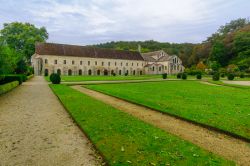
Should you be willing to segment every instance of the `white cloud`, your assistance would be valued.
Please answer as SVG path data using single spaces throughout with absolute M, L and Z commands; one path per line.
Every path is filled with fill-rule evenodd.
M 30 22 L 39 26 L 45 26 L 49 32 L 50 36 L 49 41 L 64 43 L 83 44 L 99 43 L 104 41 L 115 40 L 146 40 L 151 39 L 163 41 L 178 42 L 199 42 L 205 39 L 205 37 L 217 29 L 221 25 L 233 18 L 242 17 L 247 17 L 248 11 L 250 4 L 247 0 L 238 0 L 237 2 L 233 0 L 212 0 L 208 1 L 192 0 L 138 0 L 72 0 L 68 1 L 64 0 L 32 0 L 28 1 L 22 0 L 19 1 L 11 0 L 6 3 L 1 3 L 0 10 L 0 23 L 12 21 L 21 21 Z M 11 9 L 16 11 L 9 12 Z

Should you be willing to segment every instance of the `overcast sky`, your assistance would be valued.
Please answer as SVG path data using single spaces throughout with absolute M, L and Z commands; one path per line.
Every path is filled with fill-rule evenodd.
M 95 44 L 109 41 L 154 40 L 165 42 L 176 42 L 174 43 L 191 42 L 196 43 L 205 40 L 207 37 L 218 29 L 220 25 L 223 25 L 233 19 L 250 17 L 250 0 L 0 0 L 0 27 L 2 30 L 2 24 L 15 21 L 32 23 L 39 27 L 44 26 L 49 33 L 49 38 L 48 42 L 85 45 L 90 44 Z

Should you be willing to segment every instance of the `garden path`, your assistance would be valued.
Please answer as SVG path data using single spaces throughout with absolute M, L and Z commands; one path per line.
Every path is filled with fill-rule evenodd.
M 249 144 L 243 141 L 215 131 L 210 130 L 176 118 L 161 113 L 129 102 L 95 91 L 85 88 L 79 85 L 76 85 L 71 87 L 85 94 L 110 105 L 120 110 L 128 113 L 144 121 L 164 130 L 169 133 L 176 135 L 211 152 L 224 157 L 227 159 L 235 161 L 237 164 L 249 166 L 250 164 L 250 148 Z
M 71 166 L 76 165 L 82 165 L 86 166 L 99 165 L 101 164 L 101 160 L 86 137 L 73 121 L 70 116 L 62 106 L 57 98 L 53 93 L 46 82 L 43 77 L 35 77 L 10 92 L 1 96 L 0 97 L 0 165 L 37 165 L 41 166 L 56 165 L 67 165 Z

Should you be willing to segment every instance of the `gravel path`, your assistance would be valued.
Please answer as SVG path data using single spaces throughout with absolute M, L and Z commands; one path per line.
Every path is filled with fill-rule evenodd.
M 229 84 L 233 84 L 246 86 L 250 86 L 250 81 L 223 81 L 224 83 Z
M 100 158 L 95 152 L 92 146 L 86 137 L 76 125 L 53 93 L 48 86 L 43 77 L 36 77 L 27 82 L 8 93 L 4 95 L 0 96 L 0 166 L 25 165 L 25 166 L 32 165 L 46 166 L 53 165 L 62 165 L 66 166 L 81 165 L 87 166 L 98 165 L 101 163 Z
M 133 104 L 117 98 L 106 95 L 102 93 L 91 90 L 80 86 L 81 85 L 71 86 L 73 88 L 94 98 L 110 105 L 120 110 L 128 113 L 144 121 L 162 129 L 168 132 L 178 136 L 195 144 L 209 151 L 224 157 L 227 159 L 235 161 L 237 164 L 249 166 L 250 164 L 250 147 L 248 143 L 242 141 L 223 134 L 212 131 L 185 121 L 180 120 L 175 118 L 147 108 Z

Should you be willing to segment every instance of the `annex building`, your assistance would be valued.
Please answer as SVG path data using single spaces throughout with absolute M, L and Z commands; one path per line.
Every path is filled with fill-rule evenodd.
M 184 71 L 181 59 L 174 55 L 171 56 L 164 52 L 163 50 L 154 52 L 146 53 L 140 53 L 140 50 L 136 51 L 128 51 L 109 49 L 100 48 L 85 46 L 68 45 L 64 44 L 44 43 L 37 43 L 35 47 L 35 53 L 32 57 L 31 60 L 35 75 L 49 75 L 52 73 L 57 73 L 63 75 L 114 75 L 112 74 L 121 75 L 135 75 L 156 74 L 160 74 L 164 73 L 173 74 L 178 73 Z

